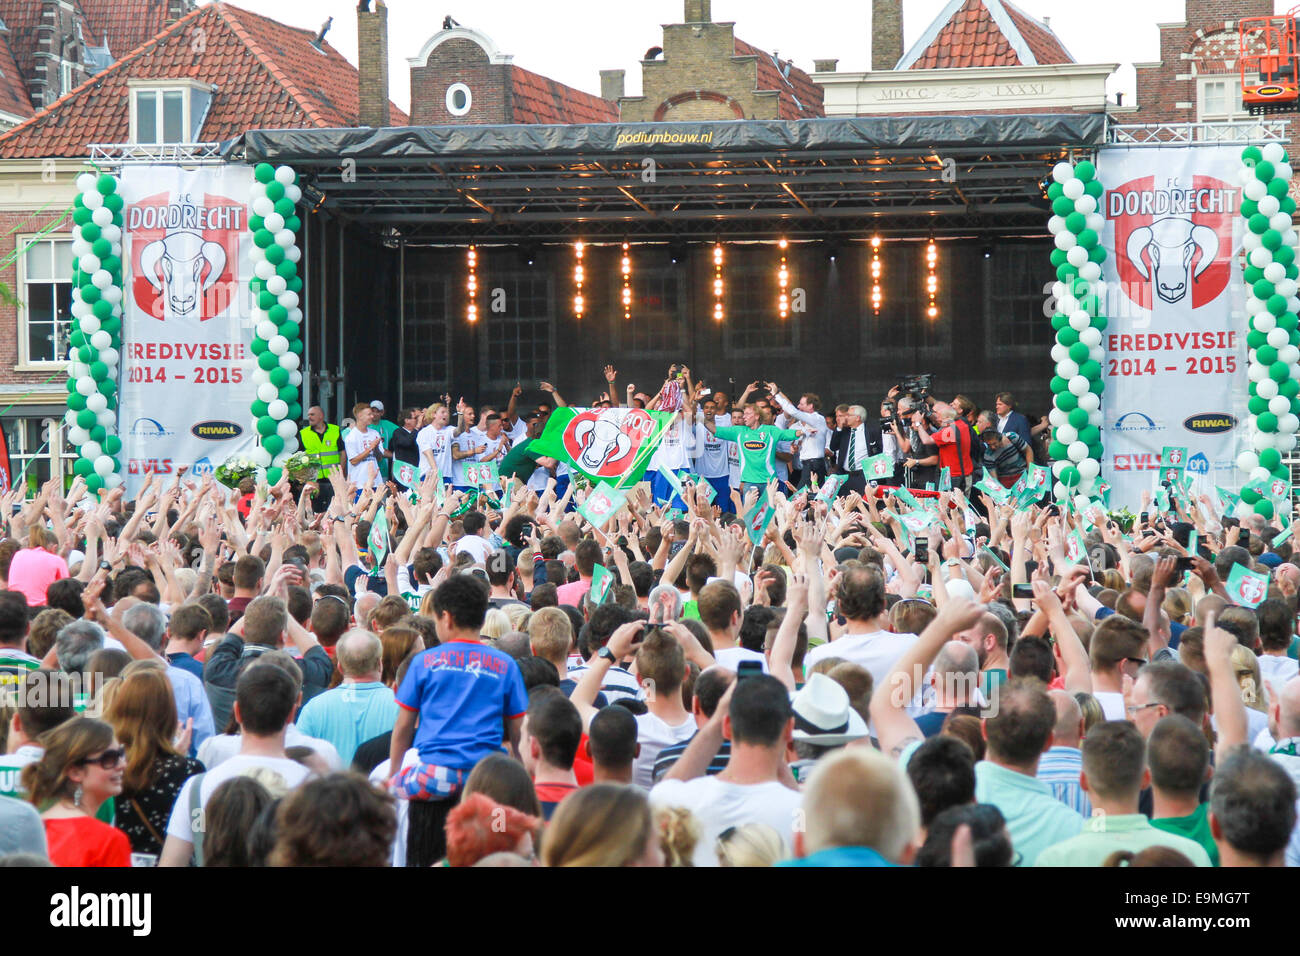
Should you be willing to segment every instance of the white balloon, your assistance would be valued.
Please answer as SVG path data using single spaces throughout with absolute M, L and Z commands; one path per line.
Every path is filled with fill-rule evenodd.
M 268 340 L 268 350 L 277 356 L 281 356 L 287 353 L 289 349 L 289 341 L 285 336 L 277 334 Z
M 1067 262 L 1076 268 L 1080 268 L 1085 263 L 1089 261 L 1087 250 L 1081 246 L 1077 245 L 1067 251 Z
M 1250 482 L 1254 482 L 1266 480 L 1270 477 L 1270 473 L 1268 469 L 1261 467 L 1256 467 L 1251 471 L 1248 479 Z
M 255 329 L 257 336 L 264 340 L 268 340 L 279 333 L 276 325 L 268 319 L 258 322 Z
M 1073 361 L 1067 358 L 1056 365 L 1056 374 L 1062 378 L 1070 379 L 1079 374 L 1079 366 Z
M 1082 180 L 1076 178 L 1068 181 L 1063 184 L 1063 194 L 1066 198 L 1076 201 L 1085 194 L 1085 185 Z
M 1068 322 L 1071 328 L 1081 333 L 1091 325 L 1091 317 L 1086 310 L 1075 310 L 1069 314 Z
M 113 339 L 111 334 L 102 328 L 89 336 L 89 344 L 95 349 L 101 352 L 111 347 Z
M 70 307 L 71 314 L 78 319 L 82 318 L 91 312 L 91 307 L 80 298 L 78 289 L 74 293 L 74 299 Z
M 104 197 L 96 190 L 83 194 L 83 203 L 85 207 L 94 210 L 102 208 L 104 204 Z
M 1255 233 L 1248 231 L 1243 234 L 1242 242 L 1244 250 L 1248 253 L 1253 253 L 1258 251 L 1263 248 L 1261 237 Z M 1272 261 L 1272 255 L 1269 251 L 1267 261 Z
M 1280 212 L 1280 203 L 1276 196 L 1270 195 L 1265 196 L 1259 200 L 1257 204 L 1259 213 L 1270 218 Z
M 103 455 L 103 451 L 99 443 L 92 441 L 86 441 L 80 445 L 79 452 L 81 456 L 91 460 L 93 462 Z
M 1287 298 L 1286 311 L 1296 313 L 1300 312 L 1300 299 L 1293 295 Z
M 1290 399 L 1282 395 L 1277 395 L 1268 400 L 1268 410 L 1276 416 L 1281 416 L 1290 412 L 1291 405 Z
M 97 413 L 97 424 L 108 429 L 116 426 L 116 413 L 111 410 L 106 410 L 101 412 Z
M 292 291 L 286 291 L 278 295 L 278 304 L 287 310 L 294 309 L 298 306 L 299 300 L 298 294 Z
M 304 317 L 303 310 L 299 307 L 288 307 L 288 319 L 296 324 L 301 323 Z
M 302 199 L 302 192 L 300 187 L 295 184 L 287 184 L 285 187 L 285 196 L 296 205 Z
M 1267 311 L 1263 311 L 1253 315 L 1251 323 L 1254 329 L 1261 332 L 1270 333 L 1277 328 L 1276 323 L 1276 317 Z
M 286 418 L 288 411 L 288 404 L 282 400 L 278 398 L 268 404 L 268 409 L 267 414 L 272 418 L 278 421 Z
M 264 195 L 253 200 L 251 207 L 254 214 L 265 219 L 266 216 L 271 215 L 274 211 L 274 203 Z
M 1067 445 L 1078 440 L 1078 433 L 1074 426 L 1064 423 L 1056 428 L 1055 440 Z
M 79 258 L 78 265 L 81 271 L 93 274 L 101 268 L 101 260 L 91 252 Z
M 1090 413 L 1097 411 L 1100 407 L 1100 397 L 1094 393 L 1090 392 L 1078 398 L 1078 406 L 1086 411 Z
M 250 187 L 250 198 L 255 199 L 265 197 L 266 193 L 266 185 L 260 182 L 255 180 Z
M 1296 434 L 1291 433 L 1277 435 L 1275 441 L 1274 446 L 1279 451 L 1284 453 L 1295 449 L 1298 443 Z
M 95 473 L 101 476 L 106 476 L 114 471 L 114 463 L 112 458 L 106 455 L 102 455 L 94 460 L 94 469 Z
M 112 224 L 113 220 L 113 211 L 104 206 L 101 206 L 92 212 L 92 222 L 101 228 Z
M 119 473 L 115 472 L 104 477 L 104 488 L 111 490 L 121 485 L 124 481 L 123 476 Z
M 1068 351 L 1064 345 L 1057 343 L 1051 347 L 1051 355 L 1053 362 L 1058 363 L 1068 357 Z
M 1066 230 L 1065 219 L 1058 215 L 1052 215 L 1048 221 L 1048 232 L 1054 236 L 1059 233 Z
M 1287 331 L 1279 327 L 1275 327 L 1267 332 L 1266 340 L 1268 344 L 1276 349 L 1280 349 L 1289 344 L 1289 335 Z
M 249 457 L 258 465 L 263 467 L 270 466 L 272 459 L 270 453 L 259 445 L 249 453 Z
M 1300 360 L 1300 349 L 1293 345 L 1288 344 L 1278 350 L 1278 359 L 1283 362 L 1289 365 L 1293 365 Z
M 287 281 L 281 276 L 275 275 L 266 281 L 266 290 L 272 294 L 277 296 L 286 291 L 287 287 Z
M 270 231 L 274 234 L 279 232 L 285 228 L 285 221 L 283 216 L 276 212 L 272 212 L 264 218 L 264 228 Z
M 280 355 L 280 365 L 287 370 L 291 371 L 298 368 L 300 364 L 299 356 L 295 353 L 290 351 Z
M 1249 294 L 1246 300 L 1246 312 L 1249 314 L 1255 314 L 1260 312 L 1267 311 L 1266 303 L 1252 294 Z
M 1259 457 L 1255 452 L 1248 450 L 1244 450 L 1237 456 L 1236 463 L 1238 469 L 1245 471 L 1252 471 L 1259 466 Z
M 1094 213 L 1097 207 L 1096 198 L 1086 193 L 1074 200 L 1075 211 L 1087 215 Z
M 1057 297 L 1057 307 L 1059 311 L 1068 315 L 1078 310 L 1080 306 L 1078 299 L 1067 290 Z
M 1277 430 L 1281 434 L 1291 435 L 1296 433 L 1297 429 L 1300 429 L 1300 418 L 1288 411 L 1287 413 L 1279 417 Z
M 93 379 L 88 376 L 83 376 L 76 379 L 76 391 L 84 396 L 89 396 L 97 391 L 96 385 Z
M 1263 277 L 1270 282 L 1275 284 L 1286 278 L 1286 268 L 1281 262 L 1271 262 L 1262 268 Z
M 74 425 L 70 425 L 67 432 L 67 436 L 70 442 L 75 446 L 80 446 L 89 440 L 89 431 Z M 71 414 L 75 415 L 75 411 Z
M 254 384 L 259 386 L 270 381 L 269 375 L 268 371 L 260 368 L 260 366 L 254 366 L 252 374 L 252 380 Z
M 286 187 L 294 182 L 296 175 L 295 171 L 289 166 L 285 165 L 281 165 L 275 169 L 274 175 L 275 181 Z
M 76 230 L 72 245 L 72 252 L 75 257 L 80 257 L 91 252 L 91 244 L 85 240 L 80 236 L 80 230 Z
M 265 321 L 269 321 L 269 312 L 255 307 L 250 311 L 251 320 L 254 326 Z
M 75 181 L 78 191 L 82 193 L 88 193 L 96 190 L 97 186 L 97 177 L 89 171 L 78 176 Z
M 287 229 L 282 229 L 275 234 L 275 243 L 285 249 L 294 245 L 296 238 L 293 232 Z
M 1300 285 L 1293 279 L 1285 278 L 1275 285 L 1275 291 L 1282 296 L 1289 298 L 1296 295 L 1298 289 L 1300 289 Z
M 1086 227 L 1096 232 L 1100 235 L 1105 225 L 1105 219 L 1099 212 L 1093 212 L 1086 215 Z M 1084 197 L 1088 199 L 1093 197 Z
M 1079 331 L 1079 341 L 1082 342 L 1090 348 L 1100 346 L 1102 342 L 1102 332 L 1098 329 L 1089 327 Z
M 106 270 L 100 269 L 91 275 L 91 281 L 94 286 L 102 291 L 113 285 L 112 275 Z
M 292 245 L 286 249 L 285 256 L 286 259 L 296 264 L 300 261 L 302 253 L 301 249 L 297 245 Z
M 1286 160 L 1286 154 L 1282 144 L 1275 142 L 1271 142 L 1260 147 L 1260 152 L 1263 159 L 1275 165 L 1280 162 Z
M 1063 500 L 1068 496 L 1069 492 L 1065 485 L 1059 481 L 1055 483 L 1053 491 L 1055 498 L 1059 500 Z
M 1275 164 L 1275 178 L 1280 178 L 1289 181 L 1292 177 L 1292 166 L 1285 162 Z
M 1081 441 L 1075 441 L 1069 445 L 1067 450 L 1068 456 L 1072 462 L 1078 463 L 1087 458 L 1088 452 L 1088 446 Z
M 1089 354 L 1090 360 L 1100 363 L 1104 359 L 1105 353 L 1103 349 L 1098 346 L 1090 347 Z
M 122 234 L 120 225 L 111 224 L 104 227 L 102 231 L 103 238 L 108 239 L 113 246 L 112 250 L 112 254 L 116 256 L 120 256 L 121 250 L 120 245 L 120 241 Z
M 296 388 L 301 386 L 303 379 L 302 373 L 296 369 L 289 372 L 289 384 Z
M 69 367 L 69 377 L 72 379 L 80 379 L 89 377 L 90 373 L 88 364 L 72 361 Z
M 1280 211 L 1269 218 L 1269 227 L 1280 232 L 1285 233 L 1292 225 L 1290 215 Z
M 269 381 L 265 383 L 258 385 L 256 393 L 259 400 L 267 404 L 278 399 L 278 389 Z
M 1079 268 L 1080 277 L 1090 282 L 1095 282 L 1101 278 L 1102 271 L 1100 264 L 1089 261 Z
M 1071 393 L 1078 396 L 1088 393 L 1090 389 L 1090 382 L 1086 377 L 1079 375 L 1070 379 L 1068 387 Z
M 1249 366 L 1247 374 L 1249 380 L 1261 384 L 1268 376 L 1268 369 L 1260 363 L 1252 361 Z
M 1266 184 L 1256 179 L 1255 179 L 1242 188 L 1246 198 L 1257 201 L 1267 194 Z
M 1068 419 L 1067 413 L 1058 408 L 1053 406 L 1048 414 L 1049 422 L 1054 428 L 1058 428 L 1066 423 Z
M 1052 178 L 1058 183 L 1063 185 L 1067 182 L 1075 178 L 1073 166 L 1067 162 L 1063 161 L 1056 164 L 1052 170 Z
M 299 449 L 299 441 L 296 429 L 289 437 L 285 438 L 284 450 L 286 454 L 291 454 Z
M 277 427 L 277 433 L 281 438 L 286 440 L 293 436 L 297 433 L 297 423 L 286 417 L 278 422 Z
M 97 414 L 107 409 L 107 398 L 102 394 L 98 392 L 86 397 L 86 407 Z M 86 457 L 95 457 L 87 455 Z
M 255 275 L 263 280 L 267 280 L 276 274 L 274 265 L 263 258 L 255 264 L 254 269 Z
M 1100 429 L 1103 421 L 1103 416 L 1100 410 L 1089 412 L 1089 424 Z
M 1265 432 L 1257 431 L 1251 437 L 1251 445 L 1257 451 L 1262 451 L 1267 449 L 1273 447 L 1273 438 L 1272 434 Z
M 1081 478 L 1086 480 L 1095 478 L 1099 474 L 1100 468 L 1098 463 L 1095 459 L 1087 458 L 1079 463 L 1078 468 Z

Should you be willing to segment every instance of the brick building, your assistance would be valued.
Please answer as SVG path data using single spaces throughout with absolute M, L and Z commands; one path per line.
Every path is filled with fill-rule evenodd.
M 775 119 L 796 120 L 823 116 L 822 90 L 804 70 L 735 36 L 733 23 L 712 22 L 710 0 L 684 0 L 684 22 L 662 26 L 662 45 L 650 48 L 642 61 L 642 95 L 634 97 L 624 96 L 624 70 L 601 71 L 602 95 L 618 102 L 622 122 L 703 121 L 746 119 Z
M 501 53 L 489 36 L 475 29 L 450 25 L 429 38 L 415 57 L 410 58 L 411 125 L 565 124 L 615 122 L 620 118 L 616 102 L 579 90 L 514 65 L 512 55 Z
M 122 43 L 137 42 L 108 66 L 0 137 L 0 256 L 8 263 L 0 272 L 0 281 L 13 291 L 19 304 L 0 303 L 0 406 L 11 406 L 0 417 L 7 437 L 15 474 L 31 461 L 30 479 L 43 479 L 63 450 L 57 428 L 45 450 L 46 424 L 62 416 L 71 287 L 70 220 L 62 218 L 75 192 L 74 178 L 86 168 L 90 144 L 141 144 L 153 147 L 227 140 L 251 128 L 333 128 L 359 125 L 362 98 L 357 70 L 316 31 L 289 26 L 220 1 L 194 9 L 148 36 L 122 29 Z M 120 7 L 165 14 L 168 6 L 156 0 L 79 0 L 84 12 Z M 94 34 L 116 43 L 117 28 L 108 23 Z M 389 104 L 392 122 L 404 126 L 407 116 Z

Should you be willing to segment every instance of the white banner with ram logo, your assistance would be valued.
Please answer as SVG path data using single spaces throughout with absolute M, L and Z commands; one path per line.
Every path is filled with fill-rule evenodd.
M 1111 507 L 1138 510 L 1141 492 L 1156 487 L 1164 448 L 1186 448 L 1185 472 L 1197 493 L 1212 493 L 1212 485 L 1236 486 L 1234 458 L 1246 415 L 1246 320 L 1239 259 L 1241 244 L 1239 146 L 1187 146 L 1183 147 L 1105 148 L 1099 152 L 1098 175 L 1107 188 L 1104 198 L 1108 328 L 1104 331 L 1103 476 L 1112 485 Z
M 122 173 L 120 192 L 124 200 L 124 295 L 119 424 L 123 444 L 122 461 L 128 499 L 133 496 L 150 473 L 169 481 L 177 474 L 206 475 L 231 455 L 251 450 L 256 437 L 249 425 L 249 407 L 254 398 L 251 312 L 248 201 L 253 174 L 249 166 L 233 165 L 188 170 L 174 166 L 127 166 Z

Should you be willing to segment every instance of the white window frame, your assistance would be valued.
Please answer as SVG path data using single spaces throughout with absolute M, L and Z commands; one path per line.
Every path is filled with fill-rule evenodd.
M 1210 74 L 1197 77 L 1197 122 L 1222 121 L 1235 121 L 1249 118 L 1250 114 L 1241 103 L 1242 91 L 1240 74 Z M 1205 107 L 1207 96 L 1207 86 L 1225 84 L 1229 87 L 1228 94 L 1231 103 L 1235 103 L 1235 109 L 1231 105 L 1226 112 L 1207 112 Z M 1235 93 L 1235 100 L 1231 99 Z
M 453 116 L 462 117 L 466 115 L 471 111 L 473 103 L 473 96 L 471 88 L 463 82 L 457 82 L 448 86 L 445 95 L 445 105 L 448 113 Z M 464 106 L 458 108 L 454 105 L 455 93 L 463 93 L 465 98 Z
M 26 260 L 28 251 L 25 247 L 34 240 L 36 244 L 59 242 L 65 242 L 70 246 L 72 242 L 71 234 L 48 235 L 38 238 L 33 234 L 17 236 L 17 247 L 25 249 L 15 260 L 16 278 L 15 293 L 20 302 L 17 309 L 18 363 L 14 368 L 15 371 L 43 371 L 48 372 L 59 366 L 68 366 L 67 360 L 57 359 L 52 360 L 32 359 L 29 353 L 28 304 Z M 72 285 L 72 276 L 69 274 L 67 282 Z
M 75 85 L 75 80 L 74 76 L 75 64 L 69 61 L 63 61 L 60 65 L 60 96 L 66 95 Z
M 182 92 L 182 131 L 188 136 L 193 124 L 194 92 L 204 92 L 215 94 L 216 87 L 183 77 L 163 80 L 128 80 L 128 94 L 130 111 L 129 138 L 132 144 L 140 143 L 137 110 L 138 98 L 141 94 L 150 93 L 156 98 L 157 107 L 155 120 L 157 137 L 151 145 L 168 145 L 161 134 L 164 121 L 162 106 L 162 95 L 166 92 Z M 184 138 L 178 142 L 190 141 Z

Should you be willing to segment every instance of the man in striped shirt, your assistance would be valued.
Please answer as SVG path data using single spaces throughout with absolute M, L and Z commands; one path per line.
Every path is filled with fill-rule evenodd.
M 979 419 L 980 426 L 979 435 L 984 443 L 983 465 L 1006 487 L 1012 487 L 1033 459 L 1032 450 L 1024 438 L 1011 431 L 999 433 L 989 412 L 983 412 Z
M 693 690 L 692 714 L 698 727 L 703 727 L 712 717 L 721 698 L 735 679 L 735 673 L 718 665 L 702 672 L 696 680 Z M 660 782 L 689 746 L 690 739 L 664 748 L 659 754 L 653 766 L 652 777 L 654 783 Z M 724 739 L 718 751 L 713 757 L 705 771 L 706 775 L 714 775 L 726 768 L 731 753 L 731 741 Z
M 1082 754 L 1080 747 L 1083 731 L 1083 718 L 1081 709 L 1072 695 L 1063 690 L 1053 690 L 1049 693 L 1056 710 L 1057 718 L 1053 733 L 1053 744 L 1040 758 L 1036 775 L 1039 780 L 1049 785 L 1056 799 L 1088 819 L 1092 814 L 1091 800 L 1081 786 Z

